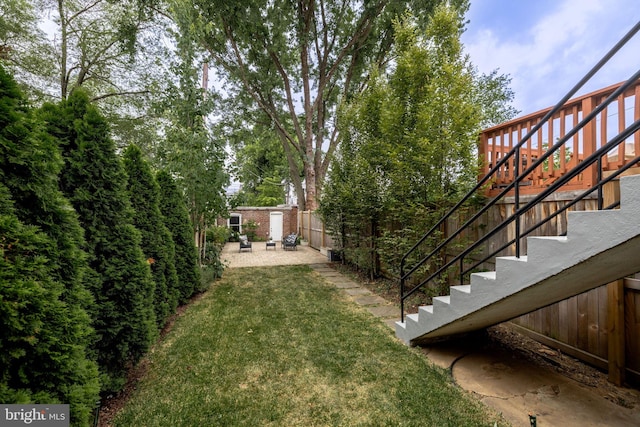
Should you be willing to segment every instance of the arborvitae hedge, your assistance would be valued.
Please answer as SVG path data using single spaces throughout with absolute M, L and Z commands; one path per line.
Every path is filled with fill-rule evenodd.
M 88 268 L 85 253 L 81 250 L 82 232 L 75 213 L 58 188 L 58 176 L 62 163 L 57 145 L 42 133 L 12 78 L 0 66 L 0 169 L 1 187 L 0 217 L 0 317 L 2 326 L 0 336 L 0 401 L 4 403 L 32 402 L 47 403 L 63 402 L 71 404 L 72 425 L 87 425 L 99 393 L 98 371 L 95 363 L 88 359 L 87 348 L 94 337 L 86 309 L 91 307 L 92 299 L 83 286 L 82 279 Z
M 131 202 L 135 212 L 134 219 L 134 224 L 141 233 L 142 239 L 142 249 L 150 264 L 156 286 L 154 304 L 156 319 L 159 329 L 163 326 L 168 316 L 174 313 L 178 303 L 179 293 L 175 262 L 175 246 L 170 232 L 166 226 L 159 207 L 160 193 L 159 187 L 149 165 L 143 158 L 139 148 L 132 145 L 125 150 L 123 158 L 126 172 L 128 176 L 128 189 Z
M 160 208 L 166 225 L 172 234 L 176 249 L 175 260 L 176 269 L 178 274 L 180 287 L 180 302 L 184 303 L 195 293 L 200 289 L 200 271 L 197 264 L 197 253 L 194 241 L 194 234 L 185 202 L 175 182 L 167 172 L 160 171 L 156 178 L 160 188 Z
M 85 231 L 86 248 L 89 256 L 89 264 L 95 273 L 90 282 L 90 289 L 95 299 L 95 309 L 92 314 L 97 337 L 97 341 L 94 346 L 102 376 L 103 391 L 118 391 L 124 383 L 127 369 L 144 355 L 156 335 L 155 318 L 153 307 L 154 285 L 149 267 L 140 246 L 140 234 L 133 224 L 133 213 L 126 188 L 127 182 L 123 167 L 115 152 L 115 147 L 110 137 L 107 123 L 81 90 L 75 90 L 67 100 L 58 105 L 47 105 L 41 110 L 49 132 L 59 140 L 65 164 L 61 180 L 61 187 L 79 215 L 80 222 Z

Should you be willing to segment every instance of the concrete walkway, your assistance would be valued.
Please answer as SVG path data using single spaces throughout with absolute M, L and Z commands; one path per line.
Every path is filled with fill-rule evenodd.
M 573 427 L 598 426 L 633 427 L 640 426 L 640 392 L 632 389 L 620 388 L 616 396 L 604 397 L 594 388 L 570 379 L 547 367 L 536 364 L 508 351 L 489 346 L 481 339 L 446 343 L 423 348 L 423 351 L 432 363 L 450 371 L 456 383 L 491 408 L 500 413 L 514 426 L 530 426 L 530 414 L 535 416 L 537 425 L 541 427 L 552 426 Z M 389 326 L 390 333 L 395 335 L 395 321 L 399 320 L 399 309 L 392 304 L 331 267 L 326 257 L 308 246 L 298 246 L 297 251 L 283 251 L 278 243 L 276 250 L 266 248 L 265 242 L 253 242 L 253 251 L 239 253 L 239 243 L 228 243 L 223 250 L 223 258 L 229 268 L 280 265 L 308 264 L 329 283 L 340 289 L 353 300 Z M 624 400 L 623 407 L 610 400 Z

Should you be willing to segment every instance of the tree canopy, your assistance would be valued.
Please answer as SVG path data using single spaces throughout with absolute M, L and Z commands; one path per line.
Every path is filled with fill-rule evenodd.
M 195 6 L 201 12 L 196 23 L 202 43 L 209 53 L 218 75 L 225 79 L 225 91 L 237 102 L 259 108 L 271 121 L 283 145 L 300 204 L 303 209 L 315 209 L 331 157 L 337 146 L 339 129 L 335 125 L 337 106 L 361 91 L 366 84 L 371 65 L 384 66 L 389 61 L 393 38 L 392 20 L 409 8 L 422 26 L 438 1 L 420 2 L 408 2 L 395 0 L 320 2 L 305 0 L 299 2 L 254 0 L 216 1 L 193 0 L 185 7 Z M 466 9 L 466 0 L 453 2 Z M 303 171 L 299 171 L 298 160 L 302 161 Z

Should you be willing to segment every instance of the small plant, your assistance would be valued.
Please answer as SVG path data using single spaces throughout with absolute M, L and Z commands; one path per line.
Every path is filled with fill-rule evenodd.
M 219 246 L 222 246 L 226 242 L 232 237 L 233 230 L 229 229 L 228 227 L 220 226 L 212 226 L 207 229 L 207 241 L 214 243 Z
M 254 219 L 253 221 L 252 219 L 247 221 L 243 224 L 243 228 L 244 234 L 246 234 L 250 242 L 251 241 L 255 241 L 257 236 L 256 231 L 260 225 L 260 223 L 257 223 Z

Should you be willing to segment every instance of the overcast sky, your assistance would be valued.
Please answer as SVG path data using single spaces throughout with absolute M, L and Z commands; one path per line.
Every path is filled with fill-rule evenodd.
M 497 68 L 501 74 L 508 74 L 512 77 L 511 87 L 515 93 L 514 106 L 525 115 L 556 104 L 640 19 L 640 0 L 471 0 L 471 7 L 467 15 L 469 22 L 462 40 L 473 63 L 481 72 L 488 73 Z M 616 57 L 615 61 L 605 67 L 594 77 L 594 81 L 578 93 L 584 94 L 625 80 L 640 68 L 640 34 L 637 34 Z

